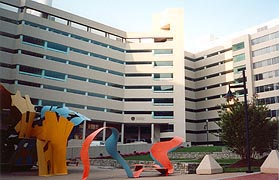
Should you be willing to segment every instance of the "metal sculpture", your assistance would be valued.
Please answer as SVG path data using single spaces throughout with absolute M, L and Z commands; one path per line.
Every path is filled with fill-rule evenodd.
M 133 172 L 128 164 L 120 154 L 117 150 L 117 144 L 119 137 L 119 133 L 116 128 L 108 127 L 105 127 L 98 129 L 89 135 L 85 140 L 82 147 L 80 154 L 81 160 L 83 164 L 84 168 L 83 173 L 82 180 L 86 180 L 88 178 L 90 170 L 89 152 L 89 148 L 91 143 L 98 134 L 102 131 L 107 128 L 113 132 L 111 134 L 105 142 L 105 146 L 108 153 L 112 157 L 123 167 L 126 173 L 129 178 L 135 178 L 139 177 L 142 172 L 147 169 L 154 169 L 160 172 L 161 174 L 166 175 L 173 173 L 174 169 L 167 155 L 171 151 L 175 150 L 177 148 L 182 144 L 183 140 L 181 137 L 174 137 L 171 141 L 161 142 L 155 143 L 151 148 L 150 153 L 156 164 L 151 165 L 151 167 L 146 168 L 146 165 L 141 164 L 135 165 L 135 171 Z
M 76 112 L 72 111 L 65 107 L 61 108 L 54 106 L 35 107 L 32 103 L 28 95 L 23 98 L 18 90 L 14 96 L 0 84 L 1 99 L 3 98 L 4 102 L 1 100 L 1 114 L 4 113 L 4 116 L 1 115 L 1 132 L 2 130 L 6 133 L 2 143 L 1 140 L 1 147 L 4 151 L 8 149 L 12 152 L 17 152 L 12 159 L 5 159 L 6 163 L 9 163 L 10 166 L 17 164 L 26 162 L 27 157 L 33 159 L 28 164 L 28 166 L 36 164 L 38 158 L 39 174 L 41 176 L 60 175 L 67 174 L 66 159 L 66 147 L 68 138 L 74 126 L 80 124 L 83 120 L 88 120 L 90 119 Z M 32 149 L 36 145 L 37 151 L 37 159 L 34 157 L 34 153 L 30 156 L 28 156 L 28 150 Z M 19 139 L 23 139 L 25 141 L 31 139 L 33 143 L 26 143 L 28 144 L 20 147 Z M 11 133 L 16 141 L 12 143 L 8 142 L 10 141 Z M 36 143 L 33 141 L 36 137 Z M 12 130 L 10 133 L 7 130 Z M 15 128 L 16 134 L 13 130 Z M 29 148 L 22 148 L 27 147 Z

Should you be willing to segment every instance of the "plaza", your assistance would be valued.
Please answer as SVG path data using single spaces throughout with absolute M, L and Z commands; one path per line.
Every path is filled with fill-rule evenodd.
M 174 174 L 167 176 L 162 176 L 156 171 L 145 171 L 139 179 L 146 180 L 174 180 L 172 179 L 179 180 L 221 180 L 225 179 L 230 180 L 278 180 L 279 176 L 276 174 L 263 174 L 257 173 L 247 174 L 243 172 L 235 173 L 228 173 L 207 175 L 183 174 L 179 172 L 175 172 Z M 43 177 L 38 176 L 37 168 L 31 171 L 23 172 L 19 172 L 3 173 L 1 176 L 1 180 L 11 180 L 9 179 L 18 180 L 47 180 L 45 179 L 52 180 L 77 180 L 82 178 L 83 166 L 79 165 L 80 166 L 68 166 L 68 175 Z M 119 180 L 132 179 L 127 177 L 124 170 L 116 168 L 110 167 L 99 167 L 91 166 L 90 173 L 88 180 Z

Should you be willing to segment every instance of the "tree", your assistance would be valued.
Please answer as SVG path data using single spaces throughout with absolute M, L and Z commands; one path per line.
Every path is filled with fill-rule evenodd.
M 222 139 L 223 143 L 228 146 L 231 151 L 241 156 L 241 159 L 246 159 L 246 154 L 247 148 L 246 143 L 245 112 L 245 106 L 244 102 L 240 102 L 238 99 L 234 98 L 233 103 L 229 103 L 221 105 L 221 111 L 219 111 L 219 116 L 221 120 L 217 122 L 221 130 L 218 136 Z M 252 100 L 247 103 L 248 108 L 249 126 L 250 157 L 255 158 L 255 155 L 260 154 L 260 155 L 272 149 L 273 144 L 273 140 L 276 139 L 276 128 L 277 130 L 276 122 L 272 121 L 268 117 L 269 110 L 267 106 L 262 104 L 257 104 L 257 99 L 253 98 Z

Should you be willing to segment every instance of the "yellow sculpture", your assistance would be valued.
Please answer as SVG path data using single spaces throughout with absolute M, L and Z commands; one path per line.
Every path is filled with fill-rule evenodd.
M 36 116 L 36 112 L 34 106 L 31 102 L 29 96 L 26 95 L 24 99 L 21 95 L 19 91 L 14 95 L 11 95 L 12 102 L 12 106 L 15 106 L 20 111 L 22 115 L 20 120 L 15 127 L 15 129 L 19 134 L 19 138 L 30 138 L 34 137 L 37 138 L 37 151 L 39 171 L 39 176 L 62 175 L 67 174 L 66 157 L 66 150 L 67 140 L 70 133 L 75 123 L 68 121 L 65 117 L 59 116 L 54 112 L 48 111 L 45 114 L 45 120 L 43 120 L 42 126 L 37 125 L 33 125 L 34 120 Z

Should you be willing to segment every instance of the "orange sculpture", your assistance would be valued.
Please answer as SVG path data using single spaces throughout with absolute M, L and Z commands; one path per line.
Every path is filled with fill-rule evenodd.
M 149 165 L 137 164 L 135 166 L 134 172 L 132 172 L 128 164 L 118 152 L 117 149 L 117 144 L 119 133 L 115 128 L 107 127 L 102 128 L 98 129 L 89 135 L 85 140 L 82 147 L 80 154 L 81 158 L 84 168 L 83 173 L 82 180 L 86 180 L 88 178 L 90 170 L 89 151 L 90 144 L 99 133 L 106 128 L 113 130 L 111 136 L 106 140 L 105 145 L 107 151 L 113 158 L 117 160 L 119 164 L 123 167 L 126 173 L 129 178 L 138 178 L 144 170 L 148 170 L 153 169 L 158 171 L 162 174 L 167 176 L 169 174 L 173 173 L 174 169 L 168 157 L 168 153 L 174 150 L 180 146 L 183 142 L 183 138 L 179 137 L 174 137 L 172 140 L 168 141 L 155 143 L 150 150 L 150 154 L 156 164 Z

